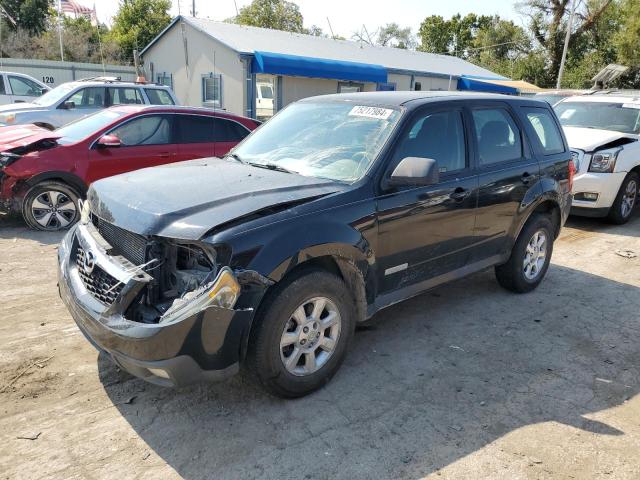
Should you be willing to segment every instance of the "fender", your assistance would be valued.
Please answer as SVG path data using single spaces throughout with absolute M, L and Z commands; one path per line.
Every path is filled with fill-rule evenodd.
M 530 189 L 521 205 L 523 208 L 521 209 L 518 221 L 514 223 L 514 229 L 510 236 L 511 240 L 508 251 L 510 251 L 524 226 L 534 212 L 538 211 L 543 204 L 550 204 L 560 212 L 562 212 L 562 207 L 564 200 L 559 192 L 561 188 L 553 178 L 545 177 L 538 182 L 539 189 Z M 561 216 L 557 219 L 562 222 Z
M 67 184 L 76 190 L 82 197 L 86 196 L 88 186 L 83 179 L 76 175 L 75 174 L 63 171 L 48 171 L 36 175 L 23 182 L 30 188 L 43 181 L 52 180 L 58 180 Z

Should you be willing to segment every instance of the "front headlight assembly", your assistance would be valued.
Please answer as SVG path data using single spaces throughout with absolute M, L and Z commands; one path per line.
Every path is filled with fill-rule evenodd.
M 231 309 L 235 304 L 240 294 L 241 288 L 229 267 L 223 267 L 218 274 L 215 280 L 192 291 L 175 300 L 171 307 L 164 314 L 160 319 L 161 324 L 177 322 L 189 317 L 211 306 L 216 306 Z
M 8 166 L 16 161 L 21 158 L 21 156 L 10 152 L 0 152 L 0 169 Z
M 590 172 L 601 173 L 610 173 L 614 171 L 617 158 L 619 153 L 623 149 L 614 149 L 612 150 L 604 150 L 596 152 L 592 154 L 591 159 L 589 170 Z

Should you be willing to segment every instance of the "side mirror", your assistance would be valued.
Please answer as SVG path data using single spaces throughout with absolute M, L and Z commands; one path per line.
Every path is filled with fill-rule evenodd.
M 62 104 L 61 104 L 59 108 L 62 109 L 67 110 L 74 109 L 75 107 L 75 103 L 72 101 L 66 101 Z
M 395 168 L 388 181 L 388 186 L 424 186 L 436 184 L 439 180 L 439 172 L 436 161 L 434 159 L 418 157 L 406 157 Z
M 121 146 L 121 140 L 115 135 L 110 135 L 108 134 L 103 136 L 98 140 L 97 145 L 98 148 L 117 148 Z

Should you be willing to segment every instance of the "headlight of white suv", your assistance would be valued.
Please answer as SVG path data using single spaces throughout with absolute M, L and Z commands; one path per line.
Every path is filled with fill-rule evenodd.
M 592 154 L 591 159 L 589 170 L 591 172 L 604 173 L 608 173 L 613 172 L 619 152 L 622 150 L 620 149 L 614 149 L 612 150 L 604 150 L 596 152 Z

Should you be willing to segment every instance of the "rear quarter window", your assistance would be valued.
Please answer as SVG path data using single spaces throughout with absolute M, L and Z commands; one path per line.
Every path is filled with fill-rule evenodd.
M 165 90 L 161 89 L 154 89 L 148 88 L 144 90 L 151 104 L 156 105 L 174 105 L 175 103 L 173 99 L 169 93 Z
M 545 155 L 549 155 L 563 153 L 565 149 L 561 134 L 557 125 L 551 113 L 546 108 L 532 107 L 523 107 L 523 111 L 526 119 L 535 134 L 534 138 L 538 143 Z

